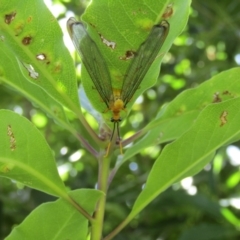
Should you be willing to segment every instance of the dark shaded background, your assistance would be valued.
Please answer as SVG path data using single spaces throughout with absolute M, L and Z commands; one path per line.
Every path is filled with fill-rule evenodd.
M 164 103 L 169 102 L 183 90 L 194 87 L 220 72 L 237 66 L 236 57 L 240 52 L 240 0 L 225 1 L 193 0 L 192 9 L 189 21 L 185 30 L 172 47 L 162 66 L 159 84 L 144 94 L 144 100 L 140 111 L 132 111 L 126 123 L 120 130 L 125 133 L 137 126 L 136 130 L 146 125 Z M 159 196 L 134 220 L 114 239 L 163 240 L 208 240 L 212 239 L 223 240 L 229 239 L 234 240 L 240 239 L 240 215 L 239 210 L 227 204 L 223 215 L 221 201 L 235 197 L 239 197 L 239 178 L 230 186 L 228 180 L 239 172 L 239 167 L 234 167 L 230 163 L 224 147 L 218 150 L 216 159 L 203 170 L 195 176 L 193 184 L 197 189 L 197 194 L 189 195 L 179 182 Z M 141 188 L 144 183 L 154 161 L 159 154 L 160 147 L 152 148 L 153 154 L 144 154 L 135 156 L 131 162 L 137 163 L 137 171 L 132 171 L 129 166 L 130 162 L 124 164 L 117 174 L 111 186 L 109 193 L 104 230 L 106 234 L 125 218 Z M 80 148 L 78 142 L 49 118 L 46 125 L 40 128 L 55 153 L 57 164 L 68 166 L 70 172 L 66 173 L 65 183 L 70 189 L 83 188 L 93 188 L 97 179 L 97 161 L 88 154 L 82 158 L 81 163 L 68 161 L 69 156 Z M 14 224 L 18 224 L 35 208 L 43 202 L 54 200 L 51 196 L 16 184 L 7 179 L 0 178 L 0 240 L 9 234 Z M 23 97 L 4 85 L 0 85 L 0 108 L 15 110 L 22 109 L 23 115 L 30 119 L 37 113 L 46 116 L 41 110 L 35 107 Z M 86 1 L 75 0 L 70 3 L 63 3 L 67 9 L 73 11 L 79 17 L 84 11 Z M 68 152 L 64 155 L 60 154 L 60 149 L 64 146 L 68 147 Z M 142 123 L 136 120 L 141 118 L 142 113 L 144 117 Z M 239 142 L 234 144 L 239 147 Z

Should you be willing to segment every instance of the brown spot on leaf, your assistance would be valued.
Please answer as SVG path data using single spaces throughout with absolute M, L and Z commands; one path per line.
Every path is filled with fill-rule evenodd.
M 3 163 L 0 168 L 0 172 L 4 173 L 5 174 L 9 173 L 14 167 L 14 164 L 12 162 L 8 161 L 7 163 Z
M 225 91 L 223 91 L 222 94 L 225 95 L 231 95 L 231 93 L 227 90 Z
M 128 50 L 126 51 L 124 56 L 120 56 L 119 59 L 122 60 L 127 60 L 131 59 L 135 56 L 136 52 L 131 50 Z
M 143 14 L 147 14 L 148 13 L 144 10 L 140 8 L 139 7 L 138 12 Z
M 54 73 L 60 73 L 62 70 L 62 66 L 60 62 L 56 62 L 53 70 Z
M 136 16 L 137 15 L 136 11 L 133 11 L 132 14 L 134 16 Z
M 223 101 L 222 100 L 219 96 L 219 92 L 215 92 L 217 93 L 214 93 L 214 97 L 212 102 L 215 103 Z
M 220 117 L 220 121 L 221 121 L 220 127 L 221 127 L 227 123 L 227 118 L 226 118 L 228 114 L 228 112 L 227 111 L 223 111 Z
M 16 148 L 16 140 L 13 133 L 11 126 L 12 125 L 8 125 L 7 130 L 7 135 L 9 136 L 10 142 L 10 147 L 11 151 L 14 151 Z
M 24 22 L 18 22 L 17 26 L 16 24 L 14 28 L 15 34 L 15 36 L 19 36 L 23 31 L 25 24 Z
M 135 16 L 139 14 L 144 15 L 148 14 L 147 13 L 146 11 L 140 8 L 139 8 L 136 10 L 132 11 L 132 15 Z
M 16 13 L 15 11 L 9 14 L 6 14 L 5 17 L 5 23 L 8 24 L 9 24 L 15 19 Z
M 166 9 L 164 13 L 162 14 L 162 18 L 167 19 L 169 19 L 173 14 L 173 4 L 169 4 Z
M 90 23 L 88 24 L 94 28 L 96 28 L 96 26 L 92 23 Z
M 10 172 L 10 168 L 7 167 L 9 166 L 3 166 L 2 171 L 2 172 L 6 173 Z
M 32 16 L 29 16 L 27 20 L 27 21 L 29 24 L 32 20 Z
M 25 45 L 29 45 L 31 43 L 32 39 L 32 37 L 28 36 L 29 37 L 25 37 L 22 39 L 22 43 Z

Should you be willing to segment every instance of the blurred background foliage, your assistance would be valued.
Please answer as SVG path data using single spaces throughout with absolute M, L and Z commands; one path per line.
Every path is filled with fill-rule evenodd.
M 194 177 L 189 177 L 175 184 L 159 196 L 134 220 L 114 239 L 165 240 L 208 240 L 212 239 L 223 240 L 229 239 L 234 240 L 240 239 L 240 175 L 239 171 L 240 161 L 240 145 L 238 141 L 234 145 L 223 147 L 218 150 L 213 161 Z M 166 55 L 161 68 L 158 84 L 144 93 L 134 106 L 128 119 L 124 121 L 121 131 L 124 139 L 132 131 L 136 131 L 147 124 L 164 103 L 168 103 L 183 90 L 197 86 L 217 73 L 240 65 L 240 0 L 228 1 L 224 0 L 214 1 L 205 0 L 199 1 L 193 0 L 189 21 L 184 32 L 175 41 L 170 51 Z M 54 152 L 57 164 L 62 178 L 69 189 L 86 188 L 93 188 L 97 180 L 97 161 L 83 149 L 79 147 L 79 143 L 38 108 L 16 92 L 4 85 L 0 85 L 0 108 L 9 109 L 19 113 L 31 120 L 39 129 L 43 133 Z M 108 199 L 104 229 L 105 234 L 110 231 L 125 218 L 144 183 L 154 161 L 164 146 L 154 146 L 143 151 L 121 167 L 110 187 Z M 55 200 L 53 197 L 10 181 L 0 177 L 0 239 L 4 239 L 14 225 L 19 223 L 35 208 L 43 202 Z M 52 0 L 47 2 L 56 17 L 65 25 L 67 17 L 74 14 L 80 16 L 88 4 L 88 0 Z M 86 115 L 90 122 L 91 117 Z

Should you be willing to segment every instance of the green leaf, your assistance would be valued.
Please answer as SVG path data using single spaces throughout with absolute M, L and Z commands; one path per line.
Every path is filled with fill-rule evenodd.
M 180 179 L 189 175 L 194 175 L 210 161 L 215 151 L 220 147 L 235 140 L 240 138 L 240 130 L 239 126 L 240 112 L 235 110 L 239 108 L 240 100 L 240 96 L 226 101 L 209 105 L 201 112 L 195 122 L 190 129 L 175 141 L 165 147 L 160 156 L 156 161 L 150 173 L 145 186 L 143 190 L 138 197 L 130 214 L 131 217 L 135 215 L 140 211 L 163 191 L 172 184 Z
M 0 63 L 0 80 L 2 81 L 27 97 L 29 100 L 36 104 L 50 116 L 56 120 L 63 125 L 69 124 L 62 106 L 57 102 L 41 88 L 36 85 L 31 83 L 24 78 L 19 68 L 17 59 L 16 59 L 14 54 L 10 50 L 9 48 L 0 48 L 0 56 L 1 54 Z
M 200 111 L 196 110 L 192 110 L 192 111 L 187 112 L 179 116 L 169 116 L 171 117 L 165 119 L 160 117 L 158 117 L 149 124 L 146 128 L 150 127 L 148 128 L 152 129 L 142 138 L 132 146 L 126 150 L 125 155 L 124 153 L 123 163 L 140 152 L 144 149 L 148 147 L 157 145 L 158 144 L 174 140 L 175 139 L 182 135 L 184 132 L 188 130 L 195 120 L 198 115 Z M 168 107 L 172 108 L 170 107 L 171 103 L 175 102 L 176 99 L 170 103 Z
M 163 56 L 167 52 L 176 36 L 178 36 L 186 24 L 188 16 L 189 5 L 189 1 L 170 1 L 166 0 L 150 1 L 139 0 L 127 1 L 128 0 L 120 1 L 119 0 L 113 1 L 100 0 L 98 1 L 93 1 L 83 15 L 83 20 L 88 23 L 88 32 L 96 43 L 100 50 L 108 66 L 112 80 L 113 88 L 120 89 L 122 85 L 122 80 L 131 61 L 131 59 L 127 60 L 125 59 L 127 51 L 132 51 L 136 52 L 141 43 L 146 39 L 153 25 L 160 22 L 162 15 L 166 9 L 169 3 L 173 3 L 173 16 L 168 20 L 170 24 L 170 32 L 159 54 L 146 75 L 142 83 L 127 108 L 130 109 L 136 98 L 144 91 L 155 84 L 159 73 L 159 66 Z M 96 109 L 100 112 L 106 112 L 106 106 L 102 100 L 101 102 L 98 92 L 93 87 L 93 83 L 87 73 L 86 69 L 82 67 L 82 82 L 88 97 Z M 103 43 L 106 40 L 112 43 L 114 47 L 110 47 Z M 104 116 L 110 119 L 110 111 Z M 124 111 L 121 115 L 127 115 Z
M 150 129 L 147 135 L 126 151 L 123 161 L 124 162 L 132 156 L 138 153 L 146 147 L 170 141 L 178 138 L 191 127 L 198 116 L 205 107 L 214 103 L 227 101 L 240 95 L 240 83 L 238 79 L 240 72 L 240 68 L 233 68 L 233 69 L 225 71 L 215 76 L 211 80 L 206 81 L 197 88 L 186 90 L 179 95 L 163 109 L 161 109 L 157 116 L 143 131 Z
M 34 210 L 23 222 L 23 223 L 13 229 L 12 233 L 5 240 L 15 240 L 24 239 L 28 240 L 32 239 L 37 240 L 48 240 L 52 239 L 61 240 L 70 239 L 72 240 L 87 239 L 88 229 L 88 220 L 75 209 L 64 200 L 62 199 L 56 200 L 58 201 L 43 204 Z M 70 192 L 70 194 L 75 201 L 81 205 L 91 216 L 95 208 L 96 204 L 98 200 L 102 194 L 100 191 L 87 189 L 83 189 Z
M 57 21 L 52 15 L 45 5 L 43 1 L 35 1 L 27 0 L 23 2 L 15 0 L 10 1 L 4 0 L 1 3 L 0 15 L 2 20 L 0 23 L 0 33 L 1 39 L 0 44 L 0 48 L 8 48 L 13 52 L 19 63 L 20 68 L 25 78 L 30 82 L 37 85 L 62 104 L 70 108 L 71 109 L 79 106 L 75 71 L 72 59 L 62 40 L 63 35 Z M 8 62 L 6 62 L 2 68 L 7 68 Z M 42 100 L 44 103 L 44 95 Z M 15 75 L 17 78 L 17 73 Z
M 66 192 L 65 187 L 59 176 L 53 156 L 53 154 L 46 141 L 42 135 L 33 124 L 23 117 L 13 112 L 6 110 L 0 110 L 0 136 L 1 134 L 0 143 L 0 176 L 9 178 L 20 182 L 27 186 L 31 187 L 56 196 L 66 196 Z

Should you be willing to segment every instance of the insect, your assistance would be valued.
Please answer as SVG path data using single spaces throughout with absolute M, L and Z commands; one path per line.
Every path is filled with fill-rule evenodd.
M 107 107 L 107 111 L 111 111 L 112 115 L 111 122 L 113 122 L 113 129 L 109 144 L 105 156 L 107 156 L 116 128 L 117 130 L 117 136 L 119 140 L 120 150 L 122 155 L 122 146 L 120 138 L 119 124 L 121 121 L 121 111 L 126 111 L 127 105 L 132 98 L 145 76 L 148 70 L 158 54 L 168 34 L 170 26 L 168 22 L 164 20 L 153 26 L 147 38 L 141 45 L 131 61 L 123 80 L 121 89 L 114 89 L 112 86 L 110 74 L 106 63 L 101 53 L 96 44 L 89 35 L 84 27 L 83 23 L 77 21 L 73 18 L 70 18 L 67 23 L 68 31 L 86 69 L 93 82 L 94 85 Z

